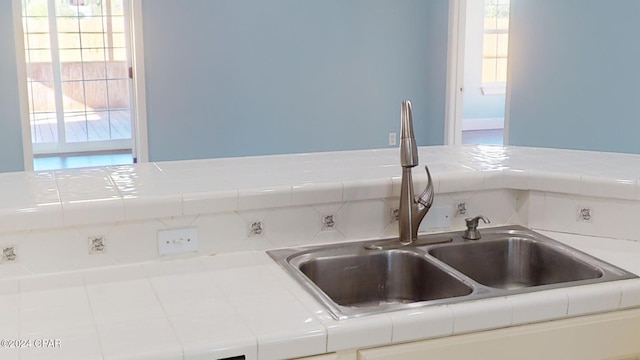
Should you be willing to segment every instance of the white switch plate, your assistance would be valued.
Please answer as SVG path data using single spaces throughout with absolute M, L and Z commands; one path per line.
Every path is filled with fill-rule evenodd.
M 187 228 L 163 230 L 159 230 L 157 234 L 158 244 L 158 250 L 160 255 L 180 254 L 181 253 L 197 252 L 198 247 L 197 230 L 196 226 Z

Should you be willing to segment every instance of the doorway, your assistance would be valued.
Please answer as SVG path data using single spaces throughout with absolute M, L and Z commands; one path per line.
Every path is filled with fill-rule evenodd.
M 131 37 L 129 27 L 129 0 L 21 0 L 29 116 L 29 125 L 35 169 L 46 170 L 46 166 L 36 164 L 61 164 L 57 167 L 72 167 L 73 162 L 45 161 L 49 159 L 65 159 L 71 156 L 80 156 L 90 160 L 94 156 L 109 154 L 133 154 L 135 121 L 132 105 Z M 115 162 L 133 163 L 135 156 L 113 157 Z
M 449 86 L 450 102 L 449 106 L 448 127 L 449 134 L 446 141 L 451 144 L 507 144 L 507 135 L 505 131 L 505 120 L 510 0 L 451 0 L 450 23 L 451 30 L 449 56 L 450 63 Z

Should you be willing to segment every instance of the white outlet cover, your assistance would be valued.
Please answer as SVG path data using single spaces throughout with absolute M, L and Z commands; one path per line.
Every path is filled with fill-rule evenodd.
M 389 146 L 393 146 L 396 145 L 396 138 L 397 134 L 394 132 L 390 132 L 388 136 L 388 144 Z
M 188 228 L 173 229 L 163 230 L 159 230 L 157 234 L 158 244 L 158 250 L 160 255 L 167 255 L 197 252 L 198 248 L 197 227 L 190 227 Z

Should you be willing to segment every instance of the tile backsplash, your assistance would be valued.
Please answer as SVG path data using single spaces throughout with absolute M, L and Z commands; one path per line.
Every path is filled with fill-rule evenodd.
M 17 257 L 15 262 L 0 264 L 0 278 L 76 270 L 122 264 L 127 264 L 185 257 L 294 246 L 320 244 L 353 240 L 381 238 L 398 235 L 397 222 L 393 217 L 393 209 L 399 203 L 397 198 L 359 200 L 323 204 L 265 208 L 257 210 L 241 210 L 175 217 L 162 217 L 153 219 L 112 222 L 95 225 L 79 225 L 0 234 L 0 247 L 15 246 Z M 457 203 L 464 200 L 468 214 L 483 214 L 490 218 L 493 225 L 520 223 L 516 210 L 524 192 L 508 190 L 490 190 L 477 192 L 465 192 L 436 195 L 433 208 L 444 209 L 451 220 L 449 227 L 429 227 L 428 215 L 421 230 L 429 232 L 451 230 L 464 228 L 464 215 L 456 215 Z M 160 230 L 195 226 L 198 232 L 198 252 L 171 256 L 158 256 L 157 233 Z M 102 238 L 103 252 L 91 251 L 92 244 L 91 239 Z M 333 223 L 331 228 L 323 228 L 323 222 L 329 214 Z

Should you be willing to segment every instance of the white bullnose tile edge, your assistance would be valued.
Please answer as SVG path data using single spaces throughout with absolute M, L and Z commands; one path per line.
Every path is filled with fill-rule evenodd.
M 535 293 L 531 293 L 512 296 L 508 297 L 513 307 L 513 313 L 512 324 L 517 325 L 536 322 L 562 318 L 567 316 L 568 306 L 568 296 L 565 289 L 551 290 Z
M 619 283 L 621 291 L 621 295 L 620 308 L 629 308 L 636 307 L 640 306 L 640 279 L 636 279 L 632 280 L 622 281 Z
M 16 208 L 6 208 L 0 209 L 0 228 L 3 232 L 27 230 L 33 229 L 35 223 L 40 228 L 50 228 L 63 226 L 63 209 L 61 203 L 49 203 L 47 204 L 35 204 L 32 206 L 27 206 Z
M 340 182 L 330 182 L 328 183 L 309 183 L 294 185 L 292 189 L 292 205 L 295 206 L 299 205 L 320 204 L 341 202 L 343 199 L 343 191 L 344 185 Z
M 403 342 L 449 335 L 453 334 L 454 318 L 454 314 L 451 308 L 447 306 L 436 306 L 427 308 L 408 311 L 390 313 L 389 315 L 393 323 L 392 343 Z
M 366 317 L 349 319 L 345 321 L 327 320 L 321 320 L 322 324 L 327 328 L 327 352 L 346 350 L 363 347 L 384 345 L 391 343 L 393 324 L 391 318 L 387 315 L 383 314 Z
M 238 210 L 246 210 L 270 208 L 290 206 L 292 202 L 292 186 L 274 186 L 272 187 L 246 189 L 240 189 L 238 192 Z
M 145 220 L 151 218 L 157 218 L 179 216 L 183 215 L 182 196 L 178 194 L 173 195 L 146 196 L 144 197 L 136 196 L 124 196 L 124 204 L 125 220 Z
M 579 194 L 579 186 L 576 185 L 580 183 L 581 178 L 579 174 L 571 173 L 557 173 L 549 171 L 531 171 L 529 174 L 529 189 L 532 190 L 552 192 L 572 194 Z
M 484 178 L 482 172 L 478 171 L 465 171 L 461 172 L 442 173 L 438 175 L 439 181 L 439 186 L 438 193 L 447 193 L 467 191 L 473 191 L 482 190 L 484 186 Z
M 509 169 L 504 171 L 504 184 L 507 188 L 515 190 L 529 190 L 529 170 L 515 169 Z
M 67 202 L 63 202 L 62 206 L 64 223 L 64 226 L 97 224 L 123 221 L 125 217 L 124 202 L 122 198 L 118 197 L 112 197 L 110 198 L 90 199 Z
M 580 194 L 586 196 L 607 198 L 624 199 L 631 200 L 636 199 L 637 179 L 620 179 L 587 175 L 582 175 L 580 183 Z
M 203 193 L 186 193 L 182 194 L 183 210 L 183 215 L 193 215 L 224 212 L 229 212 L 238 210 L 238 189 L 228 190 L 214 191 Z
M 392 191 L 393 190 L 391 178 L 378 178 L 374 179 L 358 180 L 343 181 L 343 201 L 351 201 L 362 200 L 379 199 L 391 197 Z
M 575 316 L 607 311 L 617 310 L 620 307 L 622 291 L 619 284 L 615 283 L 604 283 L 602 284 L 588 285 L 577 287 L 567 289 L 569 299 L 568 310 L 568 316 Z
M 488 329 L 510 326 L 512 323 L 512 317 L 513 311 L 511 303 L 509 299 L 503 297 L 458 304 L 448 305 L 452 310 L 454 314 L 454 324 L 453 333 L 456 334 Z

